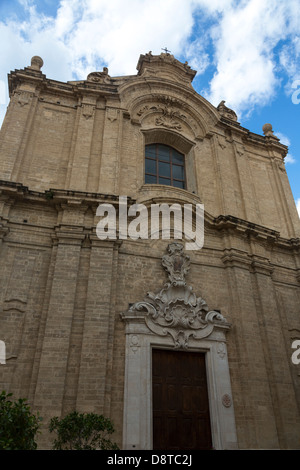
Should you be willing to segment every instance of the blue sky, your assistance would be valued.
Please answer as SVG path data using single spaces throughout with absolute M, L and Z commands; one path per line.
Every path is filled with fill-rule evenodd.
M 267 122 L 272 124 L 275 135 L 290 148 L 286 161 L 286 167 L 295 201 L 300 215 L 300 141 L 299 128 L 300 106 L 300 0 L 40 0 L 0 0 L 0 124 L 3 119 L 8 102 L 7 74 L 10 70 L 21 69 L 30 64 L 31 56 L 38 55 L 44 59 L 43 72 L 50 78 L 62 81 L 85 79 L 89 72 L 108 66 L 110 76 L 135 74 L 139 55 L 151 50 L 153 54 L 160 54 L 166 46 L 177 59 L 188 62 L 198 72 L 193 83 L 195 90 L 216 106 L 222 100 L 237 113 L 241 125 L 258 134 L 262 134 L 262 126 Z

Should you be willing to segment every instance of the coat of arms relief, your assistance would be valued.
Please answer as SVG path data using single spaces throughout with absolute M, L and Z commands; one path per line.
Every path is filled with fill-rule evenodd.
M 190 268 L 190 257 L 186 255 L 183 249 L 183 245 L 179 243 L 172 243 L 168 245 L 167 254 L 162 257 L 162 265 L 168 274 L 168 281 L 161 290 L 157 293 L 148 292 L 146 298 L 142 301 L 134 303 L 126 313 L 122 314 L 122 318 L 127 321 L 129 318 L 143 316 L 146 324 L 150 331 L 160 336 L 165 336 L 169 335 L 173 338 L 175 348 L 189 348 L 189 338 L 197 339 L 201 339 L 210 335 L 216 326 L 227 329 L 231 326 L 219 311 L 209 311 L 206 301 L 202 298 L 196 296 L 192 287 L 187 285 L 186 280 L 186 276 Z

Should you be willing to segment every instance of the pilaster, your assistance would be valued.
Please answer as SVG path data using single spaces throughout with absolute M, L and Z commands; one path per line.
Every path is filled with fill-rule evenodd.
M 22 163 L 25 153 L 37 106 L 40 86 L 45 77 L 40 70 L 44 62 L 38 57 L 33 57 L 31 61 L 31 66 L 27 67 L 22 72 L 22 77 L 26 76 L 27 80 L 19 80 L 18 72 L 14 72 L 9 78 L 10 90 L 10 101 L 8 109 L 1 131 L 1 141 L 0 151 L 5 157 L 1 168 L 0 179 L 11 181 L 17 181 Z M 16 84 L 11 92 L 12 83 Z
M 43 341 L 41 347 L 41 353 L 34 398 L 34 406 L 44 417 L 60 416 L 62 408 L 63 398 L 65 390 L 65 379 L 68 360 L 70 336 L 71 331 L 77 284 L 78 270 L 80 258 L 81 245 L 85 236 L 81 227 L 72 227 L 61 225 L 56 228 L 53 248 L 56 252 L 47 313 Z
M 77 111 L 79 115 L 76 124 L 77 128 L 76 133 L 75 144 L 73 149 L 72 164 L 69 185 L 70 189 L 84 191 L 88 189 L 87 187 L 91 150 L 93 138 L 94 124 L 96 101 L 96 96 L 91 96 L 85 95 L 80 101 Z
M 98 192 L 105 192 L 109 194 L 118 194 L 119 185 L 119 168 L 122 156 L 120 151 L 121 147 L 121 138 L 123 114 L 117 106 L 117 103 L 112 102 L 108 102 L 105 113 L 105 117 L 103 137 L 103 141 L 101 161 L 101 171 Z
M 113 275 L 114 253 L 114 242 L 101 241 L 95 236 L 90 235 L 90 241 L 91 245 L 89 273 L 87 282 L 86 305 L 83 329 L 82 345 L 76 407 L 83 412 L 92 412 L 103 413 L 105 402 L 105 393 L 108 377 L 107 364 L 111 347 L 111 323 L 114 322 L 115 313 L 111 307 L 112 303 L 112 290 L 114 283 Z

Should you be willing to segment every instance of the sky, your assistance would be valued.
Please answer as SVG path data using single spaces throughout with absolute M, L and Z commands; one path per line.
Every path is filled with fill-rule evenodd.
M 252 132 L 263 135 L 262 126 L 266 123 L 272 123 L 274 133 L 289 149 L 285 164 L 293 195 L 300 215 L 300 134 L 299 129 L 300 107 L 300 0 L 40 0 L 0 0 L 0 126 L 3 120 L 9 100 L 8 94 L 7 75 L 10 71 L 30 65 L 31 57 L 38 55 L 44 60 L 43 72 L 49 78 L 61 81 L 82 80 L 92 71 L 102 71 L 103 67 L 108 67 L 110 76 L 131 75 L 137 73 L 136 66 L 140 55 L 152 51 L 153 55 L 160 54 L 165 46 L 179 60 L 187 63 L 198 72 L 193 82 L 195 90 L 216 106 L 223 100 L 237 113 L 240 124 Z

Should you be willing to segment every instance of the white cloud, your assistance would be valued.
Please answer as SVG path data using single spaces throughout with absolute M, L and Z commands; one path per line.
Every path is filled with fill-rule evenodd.
M 274 49 L 281 39 L 291 38 L 279 51 L 282 68 L 293 78 L 298 68 L 296 63 L 297 55 L 300 51 L 300 39 L 299 0 L 264 0 L 183 0 L 131 0 L 127 2 L 118 0 L 61 0 L 56 17 L 47 17 L 37 13 L 34 0 L 21 0 L 27 15 L 27 20 L 20 22 L 17 18 L 0 22 L 0 36 L 2 45 L 0 60 L 0 79 L 5 80 L 9 70 L 29 65 L 32 55 L 40 55 L 44 61 L 43 71 L 48 77 L 63 81 L 86 78 L 89 72 L 108 66 L 110 75 L 135 74 L 139 55 L 150 50 L 155 54 L 159 54 L 162 47 L 167 46 L 175 56 L 184 57 L 201 75 L 211 63 L 215 66 L 216 71 L 206 96 L 216 106 L 222 99 L 239 114 L 271 100 L 279 84 Z
M 279 56 L 280 63 L 283 68 L 287 74 L 289 78 L 287 83 L 285 87 L 287 94 L 292 94 L 294 91 L 294 89 L 299 87 L 300 71 L 300 36 L 295 36 L 290 43 L 285 45 L 282 49 Z
M 0 59 L 0 70 L 8 66 L 12 61 L 15 68 L 22 68 L 27 65 L 32 55 L 39 55 L 43 58 L 45 65 L 43 71 L 52 78 L 64 80 L 75 78 L 83 78 L 98 65 L 109 65 L 109 71 L 112 75 L 119 74 L 130 74 L 136 72 L 135 68 L 140 54 L 152 50 L 154 54 L 160 53 L 162 47 L 167 46 L 174 55 L 179 55 L 184 47 L 193 27 L 193 0 L 164 0 L 131 0 L 127 2 L 120 0 L 82 0 L 61 0 L 56 18 L 48 17 L 38 14 L 33 2 L 24 1 L 23 4 L 28 16 L 27 21 L 19 22 L 13 19 L 6 22 L 0 22 L 0 35 L 2 44 L 7 45 Z M 54 59 L 56 72 L 52 66 Z
M 216 48 L 216 63 L 217 71 L 211 82 L 211 89 L 207 98 L 217 105 L 221 99 L 225 99 L 227 104 L 235 109 L 239 114 L 251 110 L 253 106 L 264 105 L 270 101 L 279 83 L 277 75 L 276 57 L 274 55 L 274 49 L 280 40 L 290 38 L 299 31 L 299 0 L 280 1 L 266 0 L 262 2 L 258 0 L 247 0 L 239 3 L 237 7 L 232 7 L 225 11 L 218 26 L 214 28 L 214 33 Z M 296 61 L 295 57 L 291 58 L 289 53 L 290 65 Z
M 171 0 L 166 1 L 156 0 L 149 1 L 143 0 L 132 0 L 128 3 L 121 0 L 108 1 L 104 0 L 98 1 L 87 1 L 84 12 L 67 40 L 68 45 L 72 53 L 72 61 L 78 74 L 84 77 L 94 66 L 96 58 L 102 59 L 103 63 L 109 65 L 109 73 L 113 75 L 120 74 L 131 74 L 136 72 L 135 68 L 140 54 L 151 50 L 155 53 L 160 53 L 162 47 L 167 46 L 174 55 L 180 54 L 184 44 L 192 29 L 193 21 L 191 1 Z M 83 62 L 82 57 L 86 58 Z
M 275 132 L 276 138 L 277 136 L 280 140 L 280 141 L 283 145 L 290 146 L 291 144 L 290 139 L 285 135 L 280 132 Z
M 291 143 L 289 138 L 285 135 L 280 132 L 275 132 L 276 137 L 278 137 L 279 138 L 281 143 L 289 147 L 291 146 Z M 296 158 L 290 153 L 288 153 L 285 158 L 285 163 L 288 164 L 292 164 L 296 163 Z
M 295 160 L 294 156 L 289 153 L 288 153 L 285 158 L 285 163 L 290 164 L 296 163 L 296 158 Z

